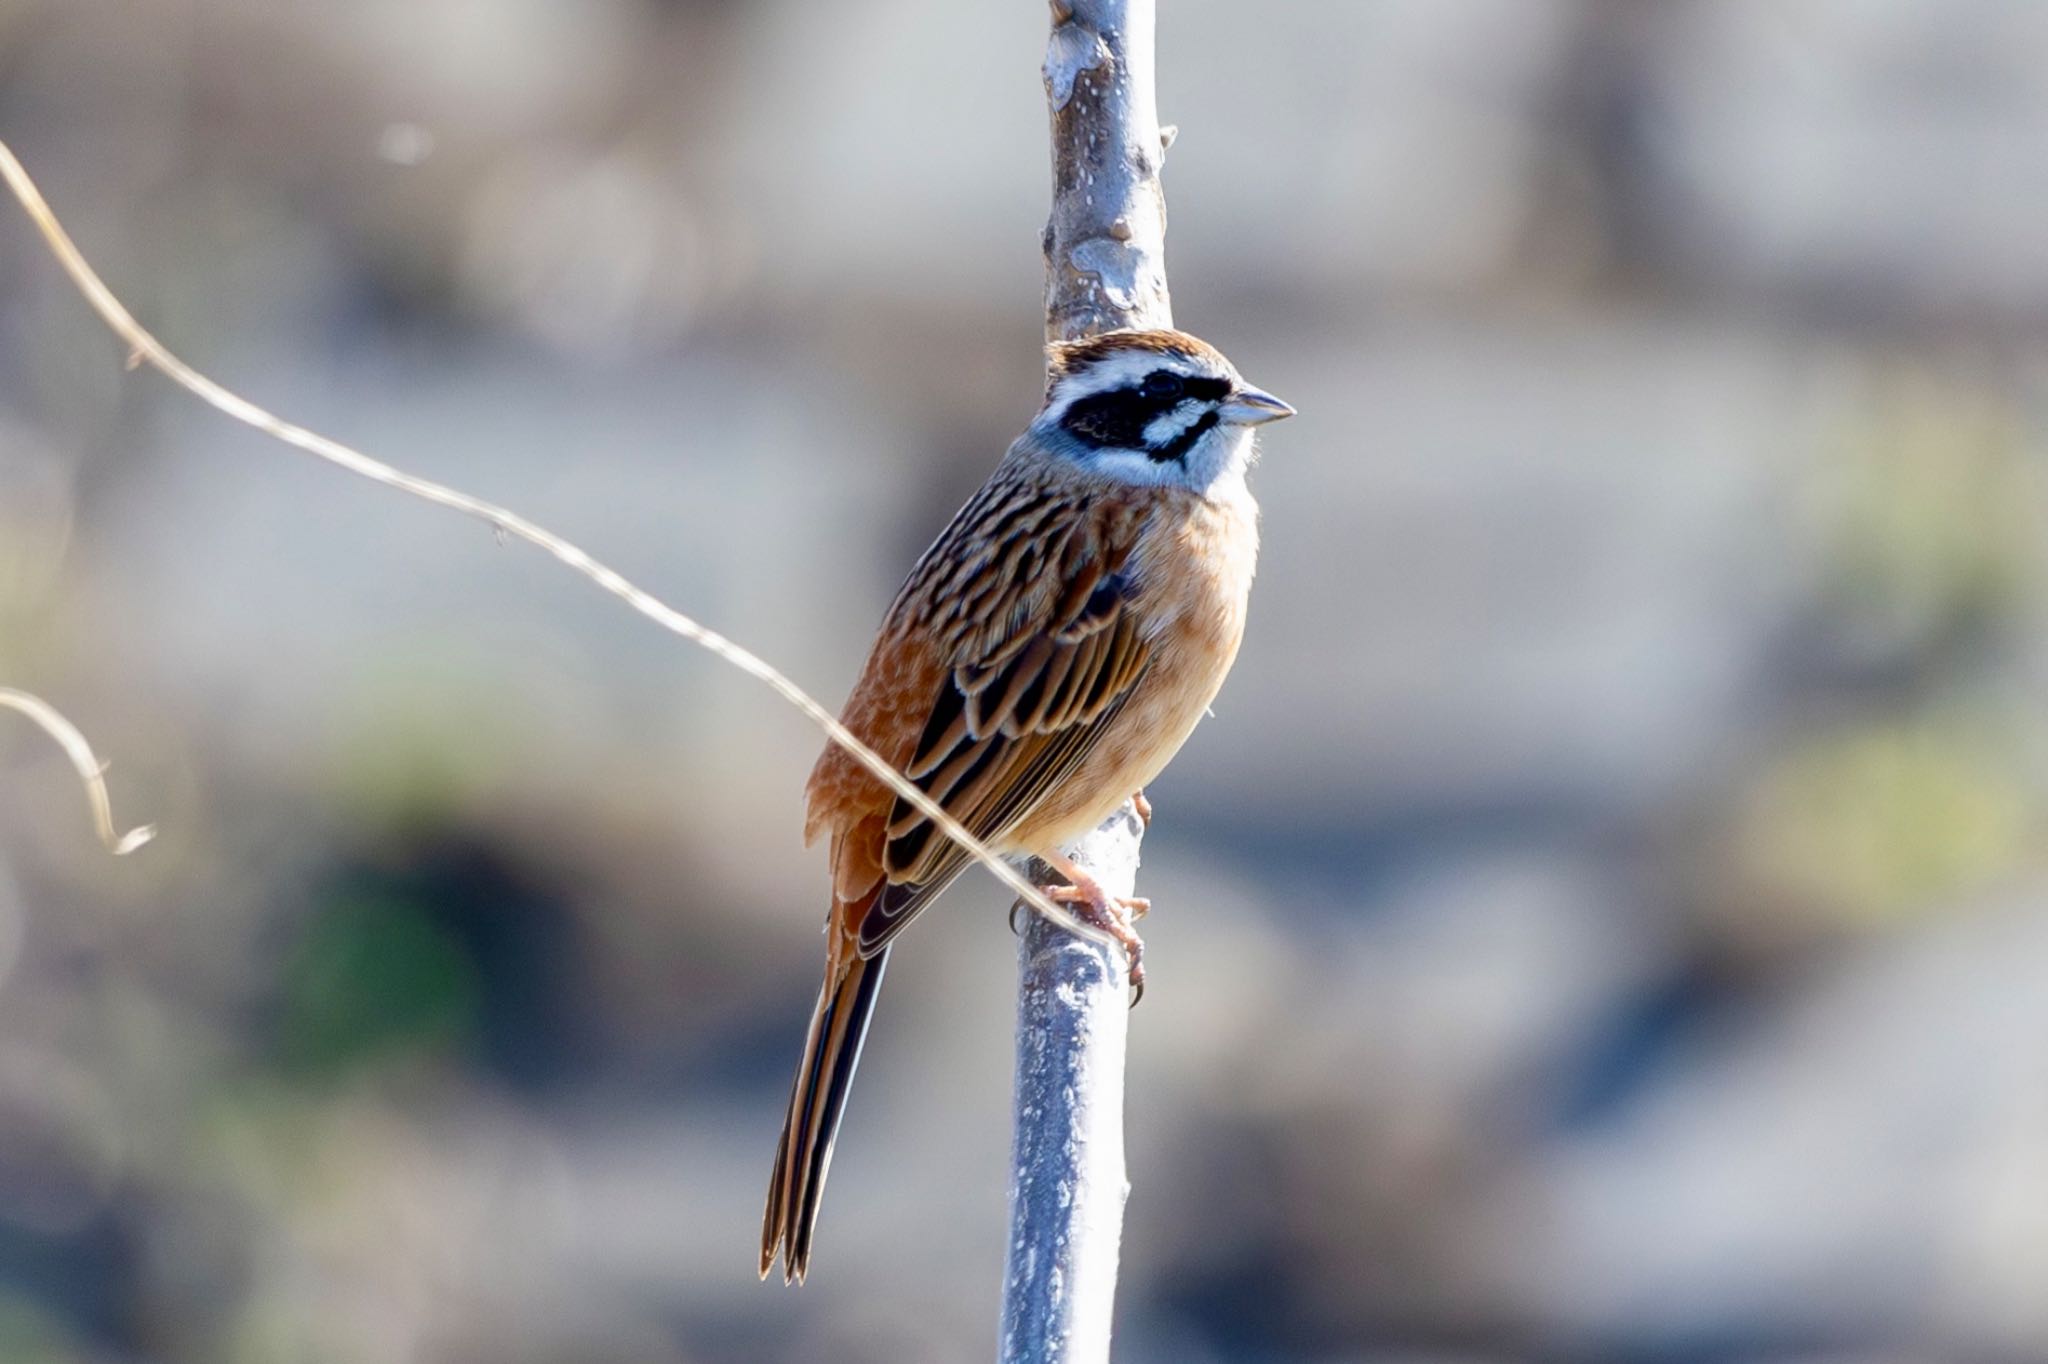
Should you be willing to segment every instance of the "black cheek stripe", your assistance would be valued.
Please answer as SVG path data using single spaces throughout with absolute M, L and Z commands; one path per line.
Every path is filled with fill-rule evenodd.
M 1181 460 L 1202 437 L 1220 423 L 1219 413 L 1213 409 L 1206 412 L 1166 446 L 1147 450 L 1148 455 L 1155 463 Z

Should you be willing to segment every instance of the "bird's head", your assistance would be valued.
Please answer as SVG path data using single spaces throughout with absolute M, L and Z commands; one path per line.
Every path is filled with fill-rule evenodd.
M 1110 332 L 1082 341 L 1059 343 L 1050 349 L 1050 383 L 1045 405 L 1031 427 L 1039 444 L 1059 456 L 1075 460 L 1088 471 L 1124 483 L 1146 486 L 1180 486 L 1204 493 L 1223 480 L 1241 476 L 1253 457 L 1252 428 L 1295 414 L 1290 405 L 1246 383 L 1220 351 L 1195 337 L 1172 329 Z

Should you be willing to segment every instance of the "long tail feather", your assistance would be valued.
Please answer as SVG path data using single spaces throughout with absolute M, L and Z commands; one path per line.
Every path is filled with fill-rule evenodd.
M 865 960 L 856 958 L 836 975 L 828 976 L 815 1007 L 803 1056 L 796 1077 L 770 1183 L 763 1225 L 760 1272 L 765 1279 L 779 1255 L 783 1260 L 785 1282 L 802 1282 L 807 1272 L 820 1200 L 847 1097 L 884 973 L 887 951 Z

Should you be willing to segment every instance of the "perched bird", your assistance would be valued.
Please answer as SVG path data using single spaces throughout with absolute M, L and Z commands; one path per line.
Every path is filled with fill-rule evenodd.
M 1257 550 L 1257 508 L 1246 484 L 1257 426 L 1293 414 L 1289 405 L 1245 383 L 1223 355 L 1196 337 L 1172 330 L 1118 331 L 1051 348 L 1047 398 L 1029 428 L 913 568 L 890 609 L 842 715 L 843 723 L 973 833 L 1004 856 L 1039 857 L 1071 882 L 1046 891 L 1125 943 L 1135 987 L 1142 984 L 1139 944 L 1129 922 L 1145 903 L 1115 900 L 1061 852 L 1156 777 L 1182 745 L 1218 691 L 1239 649 Z M 806 1277 L 821 1194 L 850 1086 L 894 937 L 967 868 L 969 856 L 838 747 L 829 744 L 808 781 L 806 841 L 829 835 L 832 885 L 826 973 L 792 1091 L 767 1197 L 759 1269 L 765 1278 L 780 1255 L 788 1282 Z

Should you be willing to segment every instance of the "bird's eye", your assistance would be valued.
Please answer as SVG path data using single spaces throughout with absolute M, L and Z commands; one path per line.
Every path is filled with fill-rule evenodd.
M 1179 397 L 1185 388 L 1182 377 L 1172 372 L 1162 370 L 1150 374 L 1143 383 L 1142 390 L 1145 396 L 1159 399 Z

